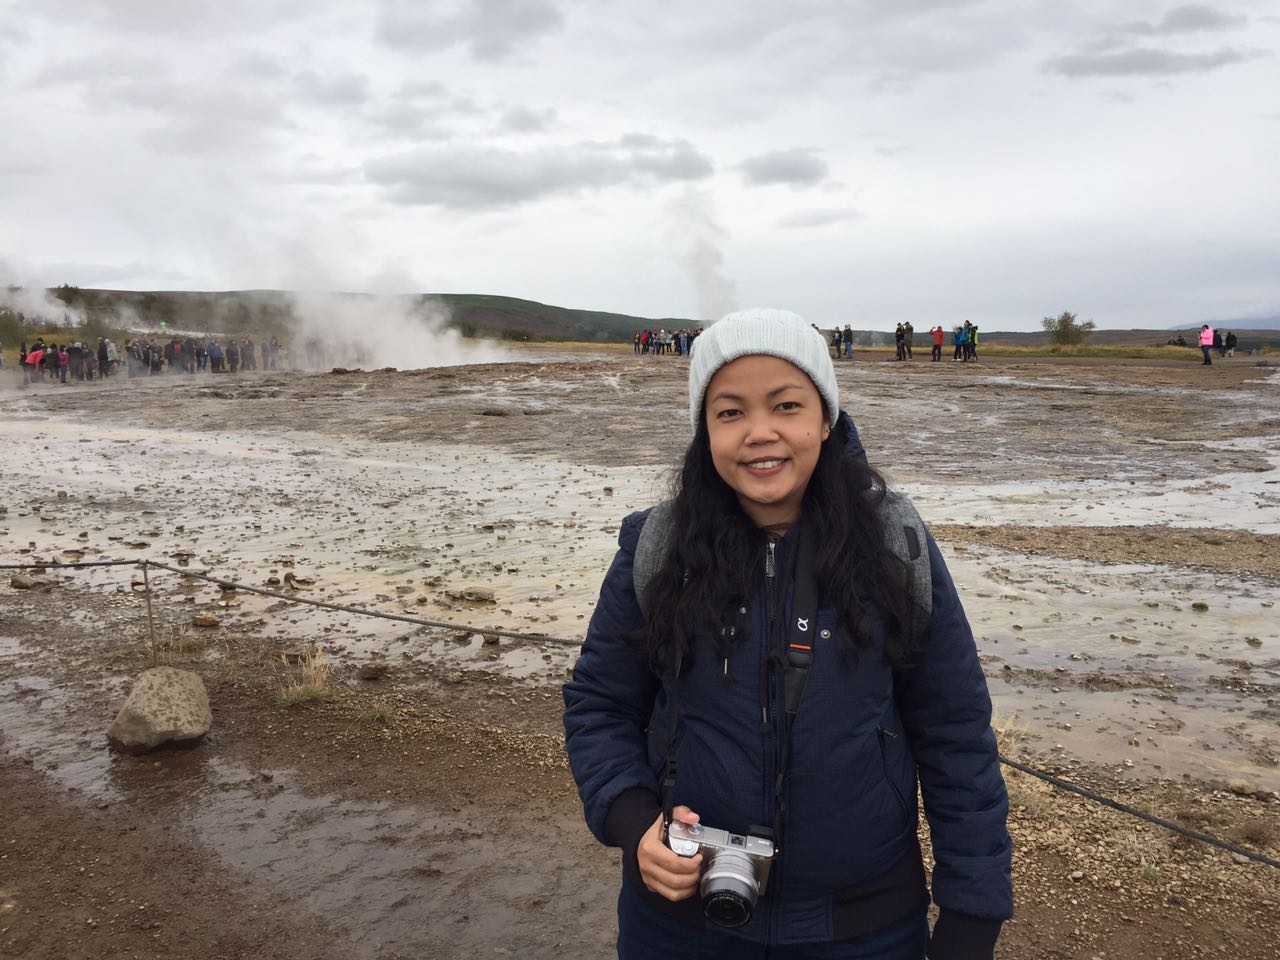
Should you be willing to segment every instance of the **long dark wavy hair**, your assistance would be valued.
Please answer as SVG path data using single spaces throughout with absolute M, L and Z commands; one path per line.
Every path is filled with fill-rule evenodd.
M 701 419 L 672 484 L 671 534 L 667 552 L 648 584 L 643 625 L 630 639 L 646 653 L 655 672 L 672 670 L 678 654 L 685 665 L 697 654 L 693 640 L 699 630 L 710 636 L 718 655 L 726 658 L 738 612 L 762 572 L 768 535 L 747 516 L 733 491 L 714 468 L 705 418 Z M 876 511 L 887 495 L 886 481 L 863 459 L 846 451 L 847 435 L 843 418 L 824 443 L 803 499 L 803 520 L 816 547 L 814 571 L 821 602 L 836 609 L 841 627 L 839 637 L 842 653 L 852 657 L 872 645 L 871 626 L 877 620 L 886 632 L 884 654 L 896 668 L 908 665 L 912 656 L 911 627 L 917 613 L 906 565 L 888 546 Z

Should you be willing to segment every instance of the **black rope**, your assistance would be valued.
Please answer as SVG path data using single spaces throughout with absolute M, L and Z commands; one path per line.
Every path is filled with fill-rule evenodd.
M 225 587 L 291 602 L 299 603 L 339 612 L 343 612 L 441 629 L 468 630 L 512 639 L 569 646 L 581 645 L 581 640 L 560 638 L 539 634 L 530 634 L 429 619 L 407 615 L 375 611 L 360 607 L 317 600 L 306 597 L 251 586 L 151 560 L 137 562 Z
M 71 569 L 129 565 L 155 567 L 184 576 L 209 582 L 222 587 L 335 611 L 442 629 L 464 629 L 512 639 L 560 645 L 578 645 L 581 641 L 536 634 L 527 634 L 370 610 L 355 606 L 333 603 L 256 587 L 147 559 L 84 562 L 69 564 L 50 563 L 0 564 L 0 569 L 23 570 Z M 1280 861 L 1267 855 L 1143 811 L 1025 764 L 1000 755 L 1000 762 L 1061 789 L 1188 838 L 1209 844 L 1280 870 Z
M 1102 805 L 1172 831 L 1183 836 L 1203 842 L 1279 869 L 1280 861 L 1263 854 L 1202 832 L 1191 829 L 1104 796 L 1086 788 L 1079 786 L 1025 764 L 1000 755 L 1000 760 L 1003 764 L 1035 777 L 1060 789 L 1079 795 Z

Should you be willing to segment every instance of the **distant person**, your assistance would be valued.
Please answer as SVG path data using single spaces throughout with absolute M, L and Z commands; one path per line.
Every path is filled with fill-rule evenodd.
M 1220 357 L 1220 358 L 1225 357 L 1225 349 L 1221 333 L 1220 331 L 1214 331 L 1213 338 L 1213 347 Z
M 1214 346 L 1215 331 L 1207 323 L 1202 325 L 1199 336 L 1199 343 L 1202 351 L 1203 359 L 1202 365 L 1212 365 L 1211 352 Z
M 931 362 L 939 362 L 941 357 L 942 349 L 945 338 L 945 333 L 941 325 L 937 325 L 929 331 L 932 341 L 932 351 Z
M 33 345 L 30 351 L 28 351 L 23 359 L 28 368 L 27 376 L 32 383 L 39 382 L 42 378 L 40 364 L 43 359 L 44 351 L 41 344 L 38 343 Z
M 905 361 L 906 357 L 905 340 L 905 331 L 903 323 L 898 323 L 895 330 L 896 361 Z
M 1238 340 L 1235 334 L 1229 331 L 1226 335 L 1224 343 L 1227 357 L 1233 357 Z
M 834 359 L 839 359 L 841 354 L 842 336 L 840 329 L 837 327 L 832 330 L 830 343 L 832 350 Z
M 228 338 L 227 346 L 225 351 L 228 367 L 231 374 L 237 373 L 241 359 L 239 346 L 234 338 Z
M 845 358 L 848 359 L 853 359 L 853 333 L 850 324 L 845 324 L 841 335 Z
M 912 322 L 908 321 L 903 325 L 906 360 L 913 360 L 913 346 L 914 328 Z
M 974 324 L 970 327 L 969 336 L 969 351 L 971 360 L 977 361 L 977 349 L 979 341 L 979 334 L 978 325 Z

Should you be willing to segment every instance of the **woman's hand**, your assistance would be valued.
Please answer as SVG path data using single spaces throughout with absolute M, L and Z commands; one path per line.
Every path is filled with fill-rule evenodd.
M 676 855 L 663 841 L 663 818 L 660 814 L 642 837 L 637 847 L 637 862 L 642 879 L 647 889 L 672 901 L 679 901 L 690 897 L 698 887 L 702 859 L 701 853 L 691 858 Z M 697 824 L 700 816 L 685 806 L 676 806 L 673 811 L 673 819 L 688 825 Z

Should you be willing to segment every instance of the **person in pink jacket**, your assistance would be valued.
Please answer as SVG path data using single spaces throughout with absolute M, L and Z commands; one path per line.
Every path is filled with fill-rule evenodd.
M 1203 365 L 1211 365 L 1211 350 L 1213 346 L 1214 339 L 1214 330 L 1207 324 L 1203 324 L 1199 336 L 1199 341 L 1203 356 Z

